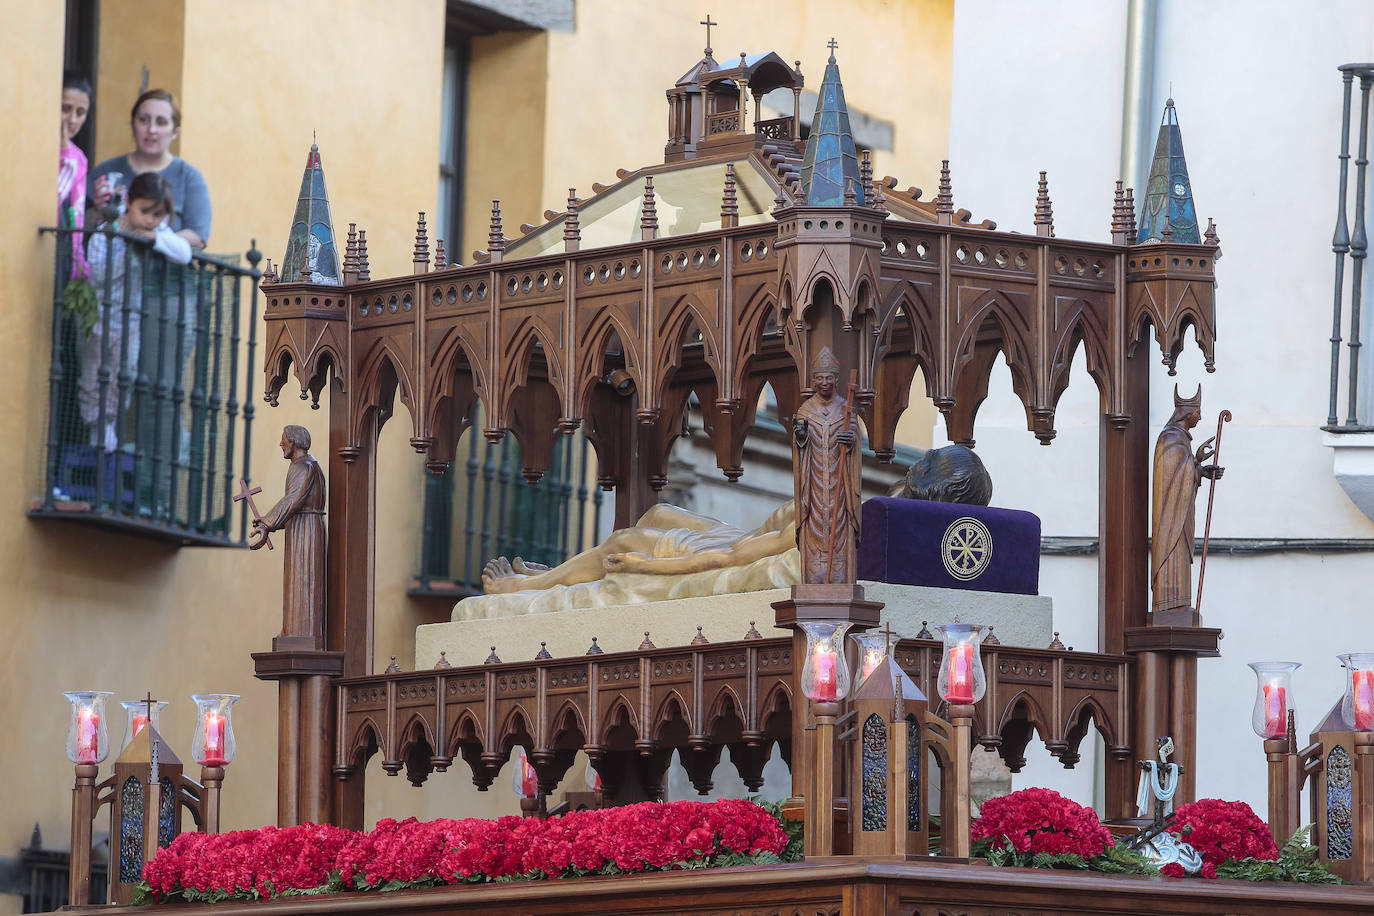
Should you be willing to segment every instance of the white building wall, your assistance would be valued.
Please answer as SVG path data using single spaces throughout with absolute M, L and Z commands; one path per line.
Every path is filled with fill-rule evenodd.
M 1327 413 L 1333 258 L 1331 252 L 1341 111 L 1339 64 L 1369 59 L 1374 42 L 1374 3 L 1340 0 L 1300 6 L 1269 0 L 1198 3 L 1158 0 L 1148 134 L 1151 149 L 1165 97 L 1175 98 L 1199 217 L 1216 219 L 1224 256 L 1218 264 L 1217 373 L 1206 375 L 1196 346 L 1185 348 L 1175 380 L 1157 362 L 1152 377 L 1151 440 L 1170 413 L 1173 381 L 1188 394 L 1201 381 L 1205 419 L 1195 432 L 1197 442 L 1215 433 L 1216 413 L 1223 406 L 1236 415 L 1222 439 L 1226 476 L 1217 486 L 1213 538 L 1374 538 L 1374 523 L 1355 508 L 1332 476 L 1332 455 L 1319 429 Z M 1077 0 L 1030 4 L 1007 0 L 957 0 L 950 152 L 956 205 L 998 221 L 1000 229 L 1030 232 L 1038 171 L 1048 170 L 1057 236 L 1108 240 L 1113 188 L 1120 171 L 1127 1 Z M 1262 815 L 1266 806 L 1264 757 L 1248 722 L 1255 681 L 1244 663 L 1274 657 L 1304 662 L 1294 682 L 1300 735 L 1315 725 L 1342 688 L 1337 652 L 1374 649 L 1374 551 L 1340 554 L 1285 553 L 1233 558 L 1212 554 L 1203 603 L 1204 624 L 1224 628 L 1223 658 L 1199 661 L 1198 794 L 1246 800 Z M 1058 439 L 1047 449 L 1034 442 L 1004 366 L 998 366 L 975 432 L 978 450 L 995 478 L 995 504 L 1032 509 L 1042 516 L 1046 536 L 1096 537 L 1097 398 L 1080 358 L 1057 415 Z M 1055 598 L 1056 625 L 1066 643 L 1089 649 L 1096 641 L 1096 559 L 1046 556 L 1042 563 L 1042 592 Z M 1048 784 L 1091 802 L 1090 761 L 1069 775 L 1047 758 L 1033 761 L 1017 785 Z M 1199 533 L 1207 499 L 1206 486 L 1199 494 Z

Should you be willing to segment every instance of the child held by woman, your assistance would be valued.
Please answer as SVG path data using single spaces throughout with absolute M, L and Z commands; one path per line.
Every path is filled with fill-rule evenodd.
M 99 230 L 91 235 L 87 256 L 100 304 L 94 326 L 81 343 L 81 371 L 78 386 L 78 400 L 81 416 L 90 431 L 90 444 L 112 452 L 119 446 L 119 412 L 129 405 L 133 379 L 139 370 L 140 330 L 148 252 L 144 245 L 131 245 L 123 236 Z M 128 186 L 126 209 L 111 226 L 123 234 L 152 242 L 152 250 L 174 264 L 189 264 L 192 254 L 190 243 L 172 231 L 168 223 L 175 206 L 172 188 L 167 179 L 155 171 L 137 175 Z M 108 370 L 102 380 L 102 368 Z

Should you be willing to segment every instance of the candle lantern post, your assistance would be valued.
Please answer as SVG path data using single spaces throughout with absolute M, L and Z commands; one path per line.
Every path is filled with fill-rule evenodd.
M 1311 735 L 1312 745 L 1303 754 L 1304 770 L 1312 776 L 1313 840 L 1321 860 L 1347 882 L 1374 882 L 1374 653 L 1349 653 L 1338 656 L 1342 664 L 1343 692 Z
M 81 691 L 64 693 L 71 706 L 71 715 L 66 738 L 66 751 L 68 758 L 75 766 L 71 831 L 71 851 L 69 863 L 69 902 L 73 905 L 84 905 L 90 903 L 90 870 L 93 820 L 98 807 L 96 779 L 99 765 L 109 753 L 109 742 L 105 703 L 112 693 L 107 691 Z
M 127 719 L 125 736 L 121 746 L 121 754 L 142 729 L 150 724 L 160 732 L 160 712 L 169 705 L 169 701 L 152 700 L 150 696 L 143 700 L 121 701 L 120 706 L 125 710 Z
M 190 696 L 197 708 L 197 722 L 192 741 L 192 757 L 201 767 L 201 784 L 203 788 L 204 816 L 203 832 L 219 833 L 219 811 L 220 793 L 225 774 L 224 766 L 233 761 L 236 754 L 236 743 L 232 725 L 232 708 L 240 696 L 227 694 L 199 694 Z
M 531 763 L 523 746 L 516 746 L 517 753 L 512 774 L 512 788 L 520 799 L 521 813 L 523 817 L 543 817 L 546 813 L 544 796 L 539 792 L 537 771 Z
M 963 858 L 969 857 L 971 852 L 970 826 L 971 808 L 969 791 L 973 718 L 976 703 L 982 699 L 986 689 L 986 678 L 981 659 L 980 645 L 987 632 L 983 625 L 956 623 L 935 628 L 943 640 L 941 665 L 937 681 L 938 691 L 947 704 L 950 728 L 946 741 L 948 759 L 942 816 L 942 844 L 945 855 Z
M 1252 715 L 1252 728 L 1262 740 L 1268 768 L 1268 822 L 1275 841 L 1281 845 L 1301 824 L 1301 790 L 1305 777 L 1300 756 L 1297 752 L 1292 673 L 1302 664 L 1294 662 L 1271 661 L 1248 663 L 1257 676 L 1256 692 Z
M 801 688 L 808 701 L 808 720 L 807 729 L 810 782 L 806 791 L 804 856 L 831 856 L 835 852 L 834 810 L 836 749 L 835 744 L 835 724 L 850 686 L 850 675 L 844 652 L 844 639 L 850 623 L 846 621 L 811 620 L 797 622 L 807 639 L 801 678 Z

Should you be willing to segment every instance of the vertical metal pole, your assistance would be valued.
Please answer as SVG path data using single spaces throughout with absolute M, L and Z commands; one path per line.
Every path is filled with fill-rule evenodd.
M 224 350 L 224 315 L 225 311 L 224 294 L 225 272 L 223 268 L 218 268 L 213 275 L 214 298 L 213 303 L 213 330 L 210 354 L 197 354 L 197 360 L 209 359 L 210 391 L 205 420 L 208 427 L 208 437 L 205 442 L 203 455 L 208 456 L 204 474 L 204 504 L 199 515 L 198 527 L 204 529 L 209 518 L 213 517 L 215 481 L 217 470 L 220 412 L 223 406 L 223 393 L 221 387 Z M 199 468 L 201 461 L 195 461 L 193 467 Z M 199 317 L 210 317 L 208 313 Z M 197 328 L 198 334 L 204 333 Z
M 191 411 L 191 425 L 189 459 L 187 525 L 202 531 L 205 527 L 204 505 L 209 499 L 202 496 L 202 491 L 208 491 L 213 485 L 213 474 L 203 475 L 206 456 L 204 447 L 207 405 L 208 341 L 208 307 L 201 308 L 204 285 L 198 279 L 193 282 L 195 290 L 194 303 L 198 312 L 194 327 L 195 343 L 193 349 L 193 378 L 189 400 Z M 193 259 L 191 266 L 194 277 L 197 264 Z
M 232 499 L 234 470 L 233 465 L 236 425 L 239 408 L 237 397 L 237 385 L 239 368 L 238 355 L 241 338 L 240 328 L 241 314 L 241 274 L 234 272 L 232 289 L 230 320 L 230 339 L 228 388 L 226 403 L 226 430 L 224 460 L 224 491 L 222 503 L 224 510 L 222 528 L 218 533 L 228 539 L 232 526 Z
M 186 396 L 185 379 L 187 323 L 187 310 L 185 272 L 181 266 L 165 262 L 164 267 L 164 278 L 170 275 L 176 288 L 175 298 L 175 337 L 173 343 L 173 364 L 171 368 L 170 379 L 172 386 L 168 465 L 168 501 L 167 520 L 172 523 L 177 523 L 177 493 L 182 472 L 188 469 L 181 455 L 181 437 L 183 430 L 182 409 Z
M 60 441 L 58 408 L 65 373 L 61 357 L 65 303 L 63 297 L 62 277 L 66 274 L 59 269 L 54 279 L 53 302 L 53 323 L 50 374 L 49 416 L 45 490 L 43 508 L 52 509 L 54 502 L 54 490 L 57 485 L 60 456 L 65 447 Z M 69 252 L 75 232 L 64 232 L 59 230 L 55 235 L 55 261 L 60 265 L 68 262 L 61 257 L 64 244 Z
M 1343 83 L 1343 107 L 1339 161 L 1339 184 L 1337 218 L 1331 247 L 1335 255 L 1335 277 L 1333 301 L 1333 319 L 1331 339 L 1331 358 L 1328 427 L 1335 427 L 1338 422 L 1337 411 L 1340 345 L 1342 341 L 1341 330 L 1345 257 L 1350 248 L 1350 240 L 1346 210 L 1348 186 L 1350 116 L 1353 74 L 1352 70 L 1345 70 L 1342 75 Z
M 252 287 L 250 300 L 249 331 L 247 344 L 245 401 L 243 412 L 244 441 L 242 463 L 243 476 L 247 477 L 250 471 L 251 424 L 255 411 L 252 395 L 253 390 L 254 358 L 256 345 L 257 315 L 260 273 L 256 268 L 263 255 L 256 249 L 256 239 L 246 256 L 252 269 L 251 277 Z M 240 541 L 247 541 L 247 506 L 245 500 L 240 506 Z M 332 371 L 337 372 L 337 366 Z
M 1359 152 L 1356 162 L 1356 206 L 1354 229 L 1351 246 L 1351 256 L 1353 260 L 1349 354 L 1349 380 L 1347 425 L 1357 425 L 1357 393 L 1360 340 L 1360 316 L 1364 263 L 1367 253 L 1367 245 L 1365 191 L 1368 160 L 1368 126 L 1370 89 L 1374 81 L 1374 76 L 1366 72 L 1361 75 L 1361 108 Z

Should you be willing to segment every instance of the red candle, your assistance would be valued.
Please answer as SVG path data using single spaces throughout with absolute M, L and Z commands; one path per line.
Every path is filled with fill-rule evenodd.
M 89 708 L 82 708 L 78 711 L 77 732 L 77 747 L 78 755 L 77 764 L 98 764 L 99 724 L 99 715 Z
M 822 645 L 817 645 L 813 654 L 813 699 L 818 702 L 833 702 L 837 700 L 838 692 L 838 686 L 836 676 L 836 653 Z
M 954 704 L 969 704 L 974 702 L 973 645 L 965 643 L 952 646 L 949 652 L 949 664 L 947 688 L 944 699 Z
M 521 756 L 521 763 L 522 767 L 521 790 L 522 795 L 527 798 L 533 798 L 538 794 L 537 783 L 537 775 L 535 770 L 525 757 Z
M 134 715 L 131 721 L 131 727 L 132 733 L 131 737 L 136 736 L 147 725 L 149 720 L 147 715 Z
M 1374 671 L 1368 670 L 1354 670 L 1352 673 L 1353 685 L 1354 725 L 1355 730 L 1365 731 L 1374 730 Z
M 1265 710 L 1265 733 L 1267 738 L 1281 738 L 1285 736 L 1287 731 L 1287 714 L 1286 691 L 1284 687 L 1274 684 L 1267 684 L 1263 687 Z
M 213 712 L 206 712 L 204 719 L 203 727 L 204 737 L 203 766 L 212 767 L 222 766 L 226 763 L 225 754 L 225 736 L 226 716 Z

